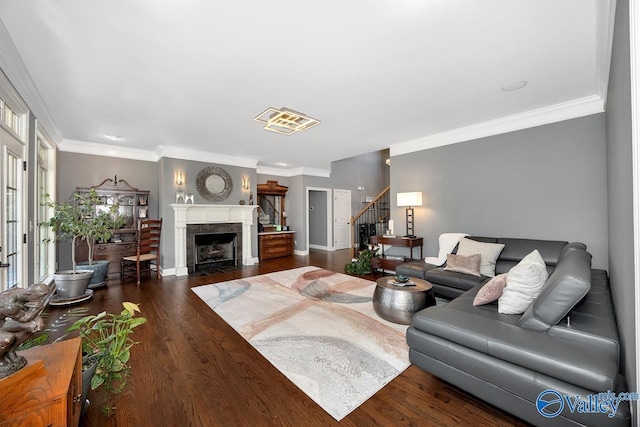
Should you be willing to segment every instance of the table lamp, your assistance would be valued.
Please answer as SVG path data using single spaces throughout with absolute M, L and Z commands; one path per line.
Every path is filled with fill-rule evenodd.
M 422 192 L 406 192 L 402 193 L 397 193 L 397 207 L 406 207 L 406 235 L 403 237 L 416 237 L 414 233 L 414 206 L 422 206 Z

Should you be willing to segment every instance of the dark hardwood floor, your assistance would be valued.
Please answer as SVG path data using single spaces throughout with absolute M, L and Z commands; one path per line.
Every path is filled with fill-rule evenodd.
M 133 348 L 131 357 L 132 373 L 128 387 L 116 400 L 117 412 L 109 418 L 100 412 L 100 391 L 90 392 L 91 406 L 80 422 L 84 426 L 329 426 L 335 425 L 354 426 L 509 426 L 526 424 L 413 366 L 409 368 L 339 423 L 326 413 L 267 361 L 189 289 L 196 286 L 309 265 L 341 272 L 350 258 L 347 250 L 334 252 L 313 251 L 309 256 L 297 256 L 266 261 L 258 265 L 196 278 L 165 277 L 161 280 L 145 279 L 139 287 L 133 282 L 123 284 L 115 283 L 94 292 L 93 298 L 84 305 L 93 313 L 105 310 L 119 313 L 123 300 L 139 303 L 143 314 L 148 320 L 132 337 L 141 343 Z M 69 309 L 50 308 L 50 320 Z

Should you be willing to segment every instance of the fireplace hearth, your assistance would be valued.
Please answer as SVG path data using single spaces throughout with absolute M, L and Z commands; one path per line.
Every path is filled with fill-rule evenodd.
M 193 270 L 196 272 L 210 269 L 230 266 L 237 267 L 237 233 L 207 233 L 205 234 L 198 234 L 194 235 L 194 263 Z
M 216 224 L 191 224 L 187 225 L 187 235 L 186 262 L 188 270 L 188 274 L 196 273 L 204 270 L 212 270 L 226 268 L 234 268 L 238 266 L 241 259 L 242 249 L 242 224 L 238 223 L 218 223 Z
M 185 276 L 194 273 L 193 248 L 193 235 L 198 234 L 222 232 L 237 232 L 237 259 L 238 265 L 253 265 L 259 260 L 253 256 L 252 241 L 256 238 L 255 233 L 254 221 L 256 205 L 229 205 L 207 204 L 170 204 L 174 212 L 174 240 L 175 244 L 174 255 L 174 268 L 163 269 L 163 275 Z

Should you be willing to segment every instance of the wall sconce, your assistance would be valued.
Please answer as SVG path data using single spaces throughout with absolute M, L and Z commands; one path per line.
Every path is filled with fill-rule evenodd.
M 179 172 L 176 172 L 175 182 L 177 186 L 182 186 L 184 183 L 184 173 L 181 171 L 177 171 Z
M 242 189 L 245 191 L 249 191 L 250 189 L 250 178 L 248 177 L 243 177 L 242 180 Z
M 406 207 L 406 235 L 403 237 L 416 237 L 414 233 L 414 211 L 413 207 L 422 205 L 422 192 L 407 192 L 403 193 L 397 193 L 397 207 Z

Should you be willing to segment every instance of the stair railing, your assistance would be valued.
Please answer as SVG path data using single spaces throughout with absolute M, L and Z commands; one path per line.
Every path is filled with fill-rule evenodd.
M 357 214 L 351 217 L 351 243 L 352 257 L 356 258 L 359 252 L 367 248 L 369 237 L 373 235 L 379 235 L 383 234 L 388 225 L 390 217 L 390 186 L 388 186 L 371 201 L 366 204 Z

